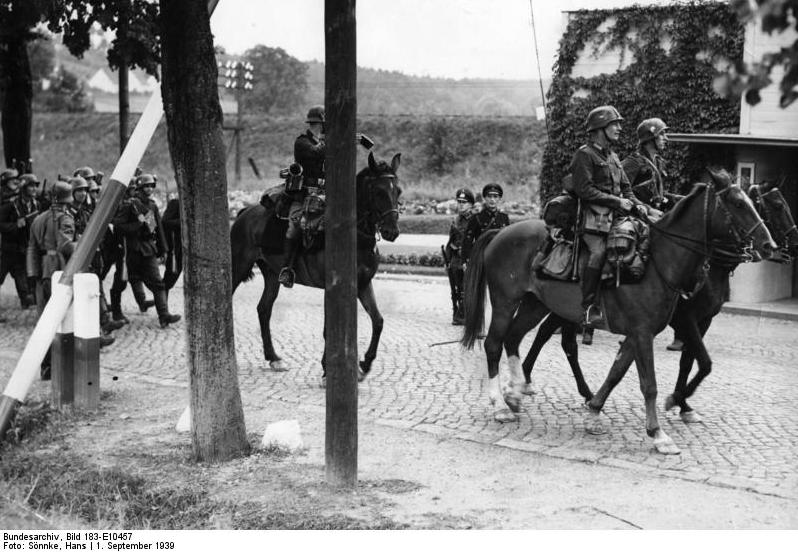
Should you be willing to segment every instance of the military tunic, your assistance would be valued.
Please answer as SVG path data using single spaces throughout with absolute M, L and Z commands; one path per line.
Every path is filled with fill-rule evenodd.
M 15 199 L 0 206 L 0 251 L 0 286 L 5 280 L 6 276 L 10 273 L 14 280 L 17 293 L 24 309 L 33 304 L 34 281 L 29 282 L 26 273 L 26 254 L 32 222 L 39 213 L 39 202 L 34 198 L 27 198 L 21 195 Z M 19 220 L 23 220 L 23 226 L 19 225 Z
M 470 210 L 457 215 L 453 220 L 450 227 L 449 235 L 449 239 L 446 245 L 446 250 L 449 261 L 449 266 L 455 270 L 462 270 L 463 258 L 462 253 L 462 249 L 468 224 L 474 213 Z
M 643 148 L 637 151 L 623 160 L 622 166 L 627 177 L 630 182 L 633 192 L 639 200 L 657 209 L 663 209 L 663 207 L 670 207 L 683 196 L 672 194 L 665 190 L 664 179 L 668 177 L 665 161 L 661 156 L 654 154 L 653 160 Z
M 468 222 L 463 240 L 461 252 L 463 261 L 467 261 L 474 244 L 481 234 L 490 229 L 499 229 L 509 225 L 509 218 L 507 214 L 496 209 L 492 211 L 483 208 L 482 210 L 471 217 Z

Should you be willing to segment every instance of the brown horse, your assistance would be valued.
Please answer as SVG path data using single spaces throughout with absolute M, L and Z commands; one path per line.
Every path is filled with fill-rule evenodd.
M 674 392 L 665 399 L 665 410 L 679 406 L 681 419 L 686 423 L 696 423 L 703 420 L 687 402 L 712 369 L 712 361 L 705 346 L 703 339 L 715 315 L 719 313 L 729 294 L 729 278 L 732 271 L 742 262 L 754 260 L 747 250 L 747 244 L 741 242 L 741 236 L 732 233 L 722 240 L 714 240 L 709 260 L 709 269 L 704 285 L 690 298 L 680 297 L 670 324 L 685 342 L 685 346 L 680 356 L 680 368 Z M 769 183 L 749 187 L 748 194 L 780 249 L 768 260 L 781 263 L 789 262 L 798 255 L 798 231 L 787 203 L 777 186 Z M 578 349 L 576 339 L 577 326 L 551 312 L 540 325 L 532 345 L 522 364 L 525 385 L 524 394 L 532 394 L 531 373 L 542 347 L 559 328 L 562 332 L 562 346 L 575 378 L 578 392 L 588 401 L 593 396 L 585 380 L 578 362 Z M 688 383 L 688 377 L 696 360 L 699 368 L 696 374 Z
M 646 409 L 646 430 L 660 453 L 678 453 L 679 449 L 659 426 L 656 408 L 657 391 L 654 367 L 653 338 L 667 326 L 679 295 L 697 286 L 713 237 L 724 236 L 732 225 L 754 240 L 754 248 L 768 257 L 776 246 L 750 200 L 741 189 L 716 180 L 714 184 L 696 184 L 690 194 L 678 203 L 673 210 L 652 226 L 650 266 L 639 283 L 601 290 L 600 302 L 606 317 L 603 328 L 627 336 L 602 387 L 589 402 L 586 429 L 590 432 L 605 432 L 599 414 L 613 388 L 620 382 L 632 360 L 636 362 Z M 484 345 L 488 362 L 489 396 L 495 410 L 494 417 L 500 421 L 515 420 L 522 396 L 523 380 L 520 371 L 519 344 L 524 335 L 551 311 L 576 324 L 582 316 L 580 287 L 576 283 L 539 279 L 532 269 L 532 258 L 546 235 L 542 221 L 525 221 L 479 239 L 469 260 L 465 286 L 466 318 L 462 345 L 471 349 L 484 324 L 485 287 L 489 290 L 493 315 Z M 510 386 L 505 391 L 503 399 L 512 412 L 499 407 L 502 396 L 498 377 L 502 346 L 506 349 L 510 371 Z
M 357 242 L 357 288 L 359 301 L 371 319 L 372 333 L 369 346 L 359 366 L 361 379 L 369 372 L 375 358 L 383 325 L 383 318 L 378 308 L 371 280 L 377 271 L 378 255 L 376 248 L 376 233 L 393 242 L 398 236 L 399 197 L 401 193 L 397 172 L 402 154 L 396 154 L 390 164 L 375 161 L 373 154 L 369 154 L 367 167 L 358 173 L 356 179 Z M 253 267 L 257 265 L 264 279 L 264 290 L 257 309 L 265 358 L 273 371 L 283 371 L 288 369 L 275 351 L 271 338 L 270 321 L 273 305 L 280 290 L 278 276 L 283 263 L 283 242 L 286 222 L 276 218 L 274 210 L 259 204 L 242 209 L 231 227 L 233 293 L 242 282 L 253 278 Z M 303 251 L 295 261 L 296 283 L 317 288 L 325 288 L 325 256 L 323 247 L 309 251 Z M 322 366 L 324 375 L 325 358 L 322 357 Z

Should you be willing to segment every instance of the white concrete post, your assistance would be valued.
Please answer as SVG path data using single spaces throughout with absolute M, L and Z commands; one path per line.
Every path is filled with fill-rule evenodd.
M 76 406 L 94 410 L 99 406 L 100 380 L 99 359 L 100 355 L 99 288 L 99 280 L 96 274 L 90 273 L 80 273 L 75 275 L 73 281 L 74 297 L 73 301 L 74 319 L 74 393 Z

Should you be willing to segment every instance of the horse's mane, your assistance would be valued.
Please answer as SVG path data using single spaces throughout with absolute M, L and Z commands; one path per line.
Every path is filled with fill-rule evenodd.
M 377 169 L 373 174 L 377 176 L 384 174 L 393 174 L 393 171 L 390 164 L 389 164 L 383 160 L 381 160 L 375 163 Z M 372 172 L 371 168 L 368 165 L 358 172 L 356 176 L 356 182 L 359 186 L 361 184 L 364 178 Z
M 684 217 L 684 213 L 689 209 L 695 199 L 706 192 L 708 185 L 702 182 L 698 182 L 693 185 L 692 191 L 675 204 L 673 208 L 660 219 L 656 224 L 657 226 L 666 227 L 678 221 Z

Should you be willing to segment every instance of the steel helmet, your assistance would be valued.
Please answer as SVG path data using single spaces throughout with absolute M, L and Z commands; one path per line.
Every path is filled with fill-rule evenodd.
M 51 193 L 53 201 L 57 203 L 71 203 L 73 200 L 72 193 L 73 189 L 71 184 L 63 181 L 57 181 L 53 186 Z
M 596 107 L 589 113 L 586 122 L 586 127 L 588 132 L 598 129 L 602 129 L 616 121 L 622 121 L 623 119 L 617 109 L 610 105 Z
M 89 187 L 88 183 L 83 177 L 77 176 L 69 179 L 68 183 L 72 186 L 72 193 L 80 190 L 87 190 Z
M 501 198 L 503 195 L 503 189 L 499 184 L 495 183 L 490 183 L 483 186 L 482 194 L 483 198 L 488 194 L 492 192 L 498 194 Z
M 154 187 L 156 186 L 157 178 L 155 175 L 148 173 L 144 173 L 136 177 L 136 188 L 138 189 L 149 186 Z
M 15 169 L 11 168 L 3 171 L 0 175 L 0 185 L 4 184 L 8 181 L 14 180 L 19 177 L 19 172 Z
M 456 191 L 455 199 L 459 201 L 464 200 L 471 204 L 475 204 L 475 198 L 473 193 L 467 188 L 461 188 Z
M 31 185 L 36 186 L 41 183 L 34 174 L 30 173 L 26 173 L 19 177 L 20 183 L 20 187 L 25 188 L 23 187 Z
M 93 180 L 99 184 L 101 181 L 104 175 L 101 171 L 94 171 L 90 166 L 85 166 L 79 168 L 74 171 L 73 176 L 78 176 L 82 177 L 88 181 Z
M 88 181 L 89 189 L 88 187 L 89 192 L 98 191 L 100 190 L 100 186 L 98 182 L 93 178 L 92 179 Z
M 306 123 L 325 123 L 325 113 L 324 106 L 318 106 L 314 106 L 309 109 L 306 119 Z
M 643 143 L 654 139 L 669 128 L 661 118 L 651 118 L 643 121 L 637 126 L 637 135 L 639 143 Z

